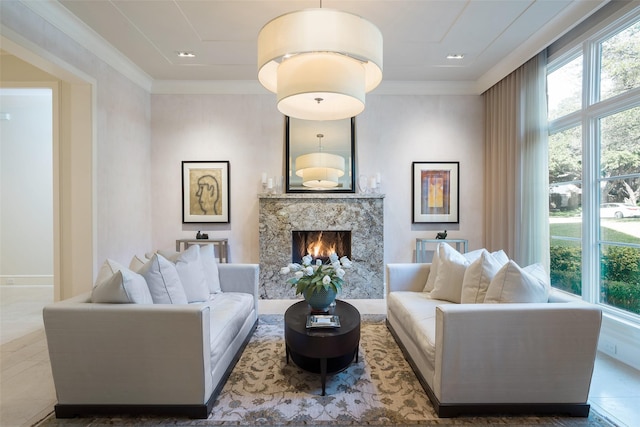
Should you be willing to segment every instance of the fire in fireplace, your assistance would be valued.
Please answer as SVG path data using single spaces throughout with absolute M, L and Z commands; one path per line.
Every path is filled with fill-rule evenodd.
M 341 257 L 344 256 L 351 258 L 351 231 L 292 231 L 292 262 L 299 263 L 306 254 L 310 254 L 315 259 L 319 259 L 326 261 L 331 253 L 335 253 Z

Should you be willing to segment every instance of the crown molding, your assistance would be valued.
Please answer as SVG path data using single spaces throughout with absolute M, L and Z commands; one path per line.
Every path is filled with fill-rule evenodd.
M 181 81 L 173 80 L 153 80 L 151 94 L 244 94 L 267 95 L 272 94 L 262 87 L 257 80 L 194 81 L 196 80 Z M 472 81 L 384 81 L 370 94 L 375 95 L 477 95 L 481 93 L 478 89 L 477 83 Z
M 481 94 L 483 93 L 550 45 L 598 10 L 607 4 L 611 0 L 596 0 L 582 1 L 574 0 L 570 5 L 552 19 L 539 31 L 534 36 L 530 38 L 517 49 L 513 51 L 477 80 L 477 84 Z
M 106 63 L 115 69 L 133 82 L 147 91 L 151 91 L 153 79 L 103 38 L 55 0 L 36 1 L 24 0 L 17 0 L 23 5 L 45 20 Z

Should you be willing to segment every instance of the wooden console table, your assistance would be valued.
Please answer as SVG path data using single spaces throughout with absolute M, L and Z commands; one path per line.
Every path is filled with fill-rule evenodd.
M 190 246 L 196 244 L 200 245 L 213 244 L 214 246 L 214 251 L 217 256 L 220 263 L 228 263 L 228 238 L 197 239 L 193 239 L 180 239 L 176 240 L 176 251 L 180 252 L 184 249 L 186 249 Z
M 427 248 L 428 244 L 437 244 L 442 242 L 444 243 L 455 244 L 455 248 L 458 252 L 462 253 L 466 253 L 468 250 L 468 239 L 430 239 L 416 238 L 416 263 L 428 263 L 432 261 L 427 258 L 427 252 L 433 252 L 433 250 L 429 251 Z

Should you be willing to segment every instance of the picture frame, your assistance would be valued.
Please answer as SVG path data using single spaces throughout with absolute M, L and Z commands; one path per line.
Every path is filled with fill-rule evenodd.
M 459 223 L 459 162 L 412 162 L 412 223 Z
M 229 173 L 230 167 L 229 161 L 182 161 L 182 223 L 230 223 L 230 205 L 229 201 L 230 187 Z

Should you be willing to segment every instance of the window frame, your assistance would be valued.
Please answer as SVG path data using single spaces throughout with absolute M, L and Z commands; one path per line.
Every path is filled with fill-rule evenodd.
M 612 179 L 610 177 L 604 178 L 600 176 L 600 119 L 630 109 L 640 106 L 640 87 L 632 89 L 600 101 L 600 74 L 601 44 L 640 21 L 640 8 L 635 8 L 632 12 L 612 21 L 601 29 L 585 35 L 584 40 L 578 40 L 548 57 L 547 74 L 554 72 L 582 55 L 583 64 L 581 109 L 548 122 L 549 136 L 580 125 L 582 131 L 582 220 L 581 239 L 569 238 L 581 242 L 582 256 L 582 297 L 566 292 L 569 295 L 597 305 L 606 313 L 614 317 L 640 326 L 640 315 L 600 302 L 601 276 L 601 265 L 600 258 L 602 247 L 612 243 L 601 238 L 600 233 L 601 228 L 599 210 L 601 202 L 600 182 Z M 619 246 L 629 246 L 640 249 L 640 245 L 612 242 Z

